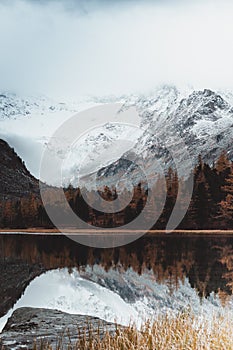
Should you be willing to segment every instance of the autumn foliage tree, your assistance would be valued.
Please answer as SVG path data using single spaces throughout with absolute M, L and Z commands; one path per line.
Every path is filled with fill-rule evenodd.
M 227 177 L 225 181 L 225 183 L 222 187 L 222 190 L 225 194 L 225 198 L 220 203 L 220 218 L 225 221 L 226 226 L 228 226 L 232 227 L 233 225 L 233 169 L 231 166 L 231 171 Z
M 132 193 L 126 187 L 120 190 L 120 195 L 126 198 L 131 198 L 124 208 L 117 212 L 115 208 L 115 201 L 118 196 L 116 188 L 104 186 L 97 191 L 77 188 L 70 185 L 64 191 L 69 206 L 82 220 L 96 226 L 114 228 L 131 222 L 142 213 L 146 204 L 148 204 L 146 213 L 142 224 L 152 223 L 152 229 L 165 229 L 175 205 L 182 213 L 189 202 L 189 179 L 179 179 L 176 170 L 169 168 L 164 182 L 163 177 L 157 176 L 151 186 L 142 181 L 134 186 Z M 212 167 L 205 163 L 200 156 L 198 162 L 193 171 L 194 181 L 192 198 L 187 212 L 178 228 L 183 229 L 233 229 L 233 165 L 224 151 Z M 52 228 L 53 224 L 48 217 L 46 210 L 39 195 L 32 192 L 20 198 L 4 197 L 0 200 L 0 227 L 7 228 L 44 227 Z M 59 221 L 66 226 L 65 217 L 67 208 L 60 207 L 60 200 L 57 196 L 56 189 L 48 187 L 46 191 L 46 206 L 55 206 L 59 214 Z M 160 208 L 163 200 L 166 195 L 164 208 Z M 106 207 L 112 207 L 112 212 L 106 211 Z M 158 221 L 153 222 L 153 217 L 159 217 Z M 177 194 L 182 194 L 178 199 Z M 137 229 L 140 227 L 132 226 Z

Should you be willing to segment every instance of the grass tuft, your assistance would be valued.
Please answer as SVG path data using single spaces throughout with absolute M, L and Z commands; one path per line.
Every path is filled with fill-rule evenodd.
M 209 319 L 204 316 L 196 316 L 189 312 L 183 312 L 175 316 L 168 315 L 160 316 L 155 320 L 146 322 L 138 329 L 133 325 L 126 327 L 116 326 L 116 331 L 114 335 L 110 334 L 107 328 L 101 338 L 100 332 L 94 334 L 90 324 L 87 330 L 79 333 L 79 340 L 74 344 L 62 345 L 62 339 L 57 342 L 56 350 L 148 350 L 224 350 L 233 350 L 233 339 L 232 335 L 233 325 L 233 319 L 229 316 L 213 316 Z M 55 348 L 44 341 L 43 342 L 34 344 L 34 350 L 50 350 Z

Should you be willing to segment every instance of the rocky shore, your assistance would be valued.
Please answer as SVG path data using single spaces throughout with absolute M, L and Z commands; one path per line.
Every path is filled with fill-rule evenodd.
M 0 335 L 0 350 L 3 346 L 3 350 L 19 350 L 23 348 L 33 349 L 36 342 L 38 346 L 48 343 L 55 349 L 59 341 L 64 346 L 75 343 L 80 335 L 86 333 L 88 339 L 90 328 L 92 336 L 98 335 L 101 338 L 107 329 L 110 334 L 114 334 L 116 330 L 116 325 L 105 321 L 98 318 L 84 315 L 77 315 L 65 313 L 57 310 L 38 308 L 23 307 L 16 310 L 9 319 L 2 332 Z

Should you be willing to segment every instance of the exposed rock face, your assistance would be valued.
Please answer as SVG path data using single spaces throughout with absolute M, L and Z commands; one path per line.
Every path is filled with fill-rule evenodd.
M 0 198 L 6 199 L 12 197 L 16 197 L 21 198 L 33 192 L 37 194 L 39 190 L 38 181 L 30 173 L 25 166 L 23 162 L 19 156 L 15 152 L 6 142 L 0 139 Z
M 141 118 L 141 126 L 144 131 L 140 137 L 136 140 L 133 149 L 124 153 L 120 159 L 105 167 L 101 167 L 97 173 L 101 185 L 106 183 L 110 186 L 115 183 L 124 172 L 124 179 L 135 179 L 134 183 L 141 181 L 141 174 L 134 164 L 140 164 L 141 159 L 145 164 L 145 171 L 148 176 L 154 173 L 157 168 L 152 167 L 157 159 L 165 171 L 169 166 L 181 168 L 181 176 L 187 177 L 190 172 L 190 167 L 188 163 L 185 167 L 183 148 L 185 143 L 188 153 L 188 158 L 192 161 L 193 165 L 197 163 L 198 155 L 201 155 L 205 162 L 211 165 L 220 155 L 223 150 L 228 151 L 229 158 L 233 159 L 232 143 L 233 131 L 233 108 L 232 97 L 229 98 L 225 93 L 219 93 L 206 89 L 202 91 L 190 91 L 187 95 L 182 95 L 177 89 L 170 87 L 165 87 L 159 91 L 156 91 L 154 96 L 141 96 L 132 101 L 128 98 L 122 108 L 123 111 L 131 106 L 136 108 Z M 95 178 L 95 174 L 90 174 L 90 183 Z M 176 160 L 171 154 L 170 150 L 175 150 Z M 125 161 L 134 158 L 134 162 Z
M 80 334 L 86 333 L 87 339 L 89 332 L 88 330 L 91 324 L 92 330 L 92 334 L 94 337 L 98 333 L 101 338 L 106 330 L 113 335 L 116 330 L 116 325 L 107 322 L 94 317 L 79 315 L 68 314 L 60 311 L 40 308 L 26 308 L 20 308 L 15 311 L 9 319 L 0 336 L 0 344 L 6 349 L 12 349 L 17 350 L 27 347 L 27 349 L 33 349 L 33 344 L 35 344 L 36 337 L 38 344 L 50 342 L 54 349 L 59 340 L 65 345 L 76 342 Z

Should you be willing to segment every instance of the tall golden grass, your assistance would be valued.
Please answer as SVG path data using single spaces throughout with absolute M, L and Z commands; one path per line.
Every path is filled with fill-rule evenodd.
M 143 324 L 139 331 L 136 326 L 120 327 L 116 325 L 116 331 L 114 335 L 109 333 L 106 328 L 103 336 L 94 334 L 90 324 L 83 332 L 79 334 L 79 339 L 75 344 L 63 345 L 61 338 L 57 344 L 56 350 L 138 350 L 217 350 L 233 350 L 233 319 L 229 316 L 213 316 L 209 319 L 205 317 L 196 316 L 191 313 L 186 312 L 173 316 L 160 316 L 154 321 L 148 321 Z M 43 342 L 39 345 L 35 343 L 34 350 L 51 350 L 52 346 Z

